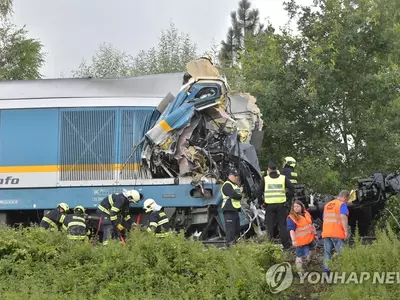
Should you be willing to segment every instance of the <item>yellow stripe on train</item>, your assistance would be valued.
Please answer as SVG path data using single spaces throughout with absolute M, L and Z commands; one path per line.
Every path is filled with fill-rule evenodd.
M 163 130 L 168 132 L 172 130 L 172 128 L 165 120 L 161 120 L 159 124 Z

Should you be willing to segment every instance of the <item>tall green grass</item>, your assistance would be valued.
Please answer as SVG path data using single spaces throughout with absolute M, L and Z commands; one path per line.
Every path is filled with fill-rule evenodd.
M 250 242 L 244 242 L 228 249 L 218 249 L 214 247 L 206 247 L 199 242 L 189 241 L 180 235 L 163 239 L 158 239 L 146 232 L 135 230 L 128 235 L 126 248 L 116 240 L 107 246 L 97 245 L 93 248 L 87 243 L 68 241 L 63 233 L 43 231 L 37 228 L 23 228 L 16 230 L 4 226 L 0 231 L 0 298 L 5 299 L 167 299 L 275 299 L 270 293 L 265 278 L 265 272 L 272 264 L 283 261 L 282 253 L 270 244 L 258 244 Z
M 334 261 L 332 268 L 333 271 L 346 272 L 346 279 L 351 271 L 357 273 L 357 279 L 360 279 L 361 272 L 368 272 L 371 278 L 360 283 L 347 283 L 334 285 L 330 285 L 325 293 L 322 294 L 322 299 L 392 299 L 400 299 L 400 286 L 395 276 L 394 280 L 395 284 L 387 283 L 382 284 L 377 281 L 373 282 L 373 272 L 400 272 L 400 242 L 396 234 L 388 226 L 385 231 L 378 231 L 376 240 L 370 245 L 364 245 L 358 240 L 353 248 L 345 248 L 341 256 Z
M 218 249 L 214 247 L 207 247 L 198 242 L 187 240 L 181 235 L 159 239 L 144 231 L 134 230 L 128 235 L 126 248 L 118 241 L 114 241 L 107 246 L 98 244 L 93 247 L 88 243 L 68 241 L 64 233 L 45 231 L 35 227 L 14 229 L 7 227 L 0 227 L 0 299 L 69 299 L 254 299 L 299 299 L 300 294 L 304 298 L 327 299 L 400 299 L 400 290 L 397 284 L 372 284 L 370 280 L 360 284 L 301 285 L 296 278 L 294 284 L 288 289 L 275 295 L 271 294 L 264 275 L 270 266 L 288 259 L 277 247 L 266 242 L 243 241 L 228 249 Z M 331 270 L 342 272 L 400 272 L 400 243 L 395 233 L 389 229 L 384 232 L 379 232 L 376 240 L 371 246 L 364 246 L 358 240 L 353 248 L 346 248 L 340 257 L 334 257 Z M 321 264 L 317 260 L 315 268 Z M 294 265 L 293 256 L 290 261 Z

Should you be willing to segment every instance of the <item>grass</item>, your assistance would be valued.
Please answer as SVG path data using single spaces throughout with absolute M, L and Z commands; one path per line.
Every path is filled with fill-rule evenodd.
M 400 299 L 400 291 L 398 285 L 382 284 L 374 285 L 367 281 L 362 284 L 302 284 L 296 273 L 292 286 L 278 294 L 271 294 L 265 276 L 267 270 L 274 264 L 289 261 L 294 268 L 294 253 L 286 254 L 270 243 L 257 241 L 243 241 L 228 249 L 218 249 L 214 247 L 207 247 L 198 242 L 187 240 L 181 235 L 159 239 L 148 233 L 138 229 L 131 232 L 127 238 L 126 248 L 118 241 L 114 241 L 107 246 L 97 245 L 91 247 L 89 243 L 68 241 L 64 233 L 45 231 L 35 227 L 14 229 L 7 227 L 0 227 L 0 299 L 187 299 L 390 299 Z M 347 247 L 341 256 L 333 259 L 332 271 L 349 272 L 367 272 L 400 271 L 400 243 L 393 231 L 378 232 L 377 240 L 367 247 L 357 240 L 353 248 Z M 322 249 L 319 250 L 317 257 L 308 267 L 307 271 L 321 272 L 322 265 Z
M 126 248 L 116 240 L 106 247 L 99 245 L 92 247 L 87 243 L 68 241 L 63 233 L 43 231 L 37 228 L 22 228 L 18 230 L 4 227 L 0 229 L 0 294 L 3 299 L 140 299 L 273 299 L 265 280 L 265 271 L 271 264 L 283 261 L 283 254 L 271 244 L 259 244 L 247 241 L 225 250 L 203 246 L 200 242 L 189 241 L 180 235 L 159 240 L 146 232 L 135 230 L 128 235 Z

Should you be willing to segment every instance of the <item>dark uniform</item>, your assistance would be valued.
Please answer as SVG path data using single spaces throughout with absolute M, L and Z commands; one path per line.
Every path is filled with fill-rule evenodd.
M 222 195 L 223 197 L 222 208 L 224 216 L 226 233 L 226 242 L 227 246 L 231 245 L 240 235 L 240 220 L 239 213 L 241 209 L 242 190 L 237 184 L 229 180 L 225 181 L 221 188 Z M 235 173 L 235 171 L 232 172 Z
M 102 217 L 103 231 L 103 237 L 102 241 L 103 245 L 107 245 L 110 238 L 114 239 L 118 238 L 117 229 L 121 230 L 125 227 L 121 224 L 123 221 L 127 222 L 132 218 L 129 214 L 129 206 L 130 202 L 121 192 L 116 194 L 112 194 L 107 197 L 103 199 L 99 205 L 96 213 Z
M 297 164 L 294 158 L 292 157 L 285 157 L 285 163 L 281 173 L 291 180 L 290 181 L 294 184 L 294 192 L 292 197 L 288 197 L 288 201 L 289 207 L 295 201 L 297 200 L 302 202 L 304 205 L 307 210 L 309 204 L 307 196 L 305 192 L 305 185 L 303 184 L 299 184 L 298 178 L 298 174 L 296 170 L 296 166 Z
M 286 222 L 288 211 L 286 189 L 289 189 L 288 197 L 293 197 L 294 186 L 286 176 L 278 174 L 276 170 L 276 165 L 270 162 L 269 169 L 270 167 L 269 174 L 265 177 L 262 185 L 264 190 L 265 214 L 265 220 L 268 234 L 270 239 L 274 240 L 274 227 L 276 222 L 278 228 L 282 244 L 285 249 L 287 249 L 291 246 L 289 233 L 286 227 Z
M 295 172 L 295 168 L 285 165 L 285 166 L 282 170 L 282 175 L 285 175 L 293 184 L 297 184 L 298 182 L 298 175 L 296 171 Z
M 75 210 L 74 214 L 71 214 L 67 216 L 64 223 L 64 227 L 67 231 L 67 238 L 71 240 L 86 240 L 88 236 L 89 232 L 87 228 L 86 219 L 85 221 L 84 214 L 84 210 L 80 212 L 80 207 L 79 209 L 75 208 Z
M 58 209 L 59 208 L 47 212 L 47 213 L 42 219 L 40 223 L 40 227 L 47 229 L 56 229 L 60 230 L 63 228 L 63 224 L 67 213 L 61 213 Z
M 149 217 L 149 224 L 148 231 L 150 231 L 155 232 L 155 236 L 158 237 L 164 237 L 170 234 L 170 229 L 169 220 L 166 214 L 163 209 L 160 210 L 151 212 L 150 216 Z

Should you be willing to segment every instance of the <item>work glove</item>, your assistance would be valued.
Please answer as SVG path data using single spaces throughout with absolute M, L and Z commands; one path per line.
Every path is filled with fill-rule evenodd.
M 125 229 L 123 225 L 119 224 L 118 223 L 117 228 L 119 231 L 123 231 Z

